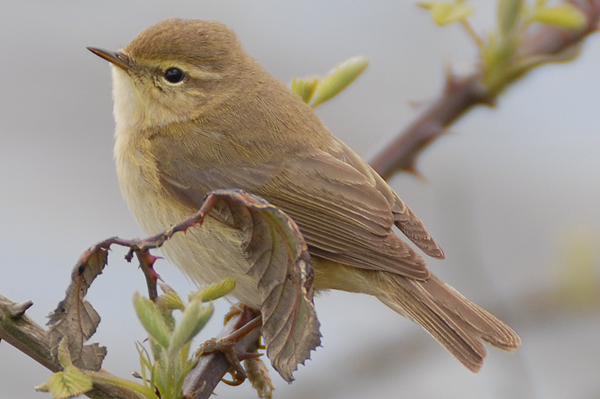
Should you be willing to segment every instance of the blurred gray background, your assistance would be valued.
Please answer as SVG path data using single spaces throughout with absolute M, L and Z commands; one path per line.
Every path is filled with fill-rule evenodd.
M 599 244 L 600 240 L 600 77 L 600 35 L 587 40 L 580 58 L 569 64 L 544 66 L 506 92 L 495 109 L 479 108 L 468 114 L 419 158 L 418 167 L 427 182 L 406 174 L 395 177 L 390 183 L 423 220 L 446 251 L 447 261 L 430 263 L 433 270 L 465 295 L 495 313 L 520 333 L 524 343 L 518 354 L 510 355 L 492 349 L 481 373 L 474 376 L 453 359 L 424 332 L 370 297 L 334 292 L 317 298 L 316 305 L 322 325 L 323 345 L 296 374 L 296 382 L 288 386 L 274 372 L 275 398 L 362 398 L 366 397 L 423 398 L 599 398 L 600 390 Z M 446 62 L 459 72 L 469 72 L 476 59 L 475 46 L 458 26 L 438 28 L 414 2 L 397 0 L 350 1 L 203 0 L 171 2 L 147 1 L 1 1 L 0 7 L 0 293 L 15 301 L 33 300 L 35 306 L 27 313 L 40 323 L 62 297 L 78 255 L 95 242 L 113 235 L 129 238 L 143 236 L 120 195 L 112 157 L 113 129 L 109 65 L 88 52 L 85 45 L 117 50 L 128 43 L 142 29 L 169 16 L 221 20 L 235 29 L 249 52 L 285 83 L 295 76 L 326 73 L 334 65 L 356 54 L 371 60 L 366 73 L 342 95 L 317 110 L 331 131 L 368 159 L 419 112 L 410 103 L 425 103 L 441 92 Z M 134 291 L 145 292 L 143 279 L 135 264 L 126 264 L 119 249 L 112 251 L 109 266 L 93 286 L 88 297 L 104 319 L 94 340 L 110 348 L 104 368 L 123 377 L 139 367 L 134 342 L 145 338 L 134 314 L 131 299 Z M 49 396 L 32 389 L 46 380 L 50 373 L 5 343 L 0 343 L 0 398 L 43 398 Z M 474 28 L 482 34 L 493 27 L 495 2 L 471 1 L 476 8 Z M 159 261 L 157 271 L 183 295 L 194 288 L 166 261 Z M 248 382 L 240 387 L 219 386 L 220 398 L 256 398 Z M 201 336 L 207 340 L 219 331 L 228 302 L 217 303 L 218 313 Z

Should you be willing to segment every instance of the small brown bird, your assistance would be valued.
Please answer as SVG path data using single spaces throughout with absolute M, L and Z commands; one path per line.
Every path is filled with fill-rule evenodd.
M 308 245 L 314 272 L 315 291 L 334 289 L 373 295 L 396 312 L 421 325 L 451 354 L 472 371 L 479 371 L 486 353 L 482 340 L 505 351 L 515 351 L 521 343 L 517 334 L 497 318 L 469 300 L 427 270 L 425 260 L 393 232 L 394 225 L 427 255 L 440 259 L 445 255 L 415 215 L 379 175 L 351 149 L 332 135 L 309 106 L 247 53 L 232 30 L 219 22 L 192 20 L 168 19 L 146 29 L 120 52 L 89 49 L 113 64 L 113 91 L 116 126 L 115 154 L 121 189 L 135 217 L 147 233 L 155 234 L 193 214 L 202 204 L 207 193 L 217 189 L 242 189 L 261 197 L 283 210 L 297 223 Z M 235 297 L 248 306 L 261 310 L 262 300 L 258 293 L 258 280 L 247 273 L 251 265 L 242 250 L 241 232 L 209 216 L 203 226 L 174 237 L 162 248 L 167 257 L 195 281 L 214 284 L 229 276 L 236 279 Z M 299 362 L 303 362 L 318 343 L 314 338 L 296 344 L 293 364 L 283 365 L 274 361 L 275 368 L 289 381 Z

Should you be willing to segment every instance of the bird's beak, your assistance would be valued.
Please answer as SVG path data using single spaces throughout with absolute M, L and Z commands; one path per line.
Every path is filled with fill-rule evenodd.
M 108 61 L 114 65 L 126 71 L 132 70 L 133 66 L 129 57 L 121 52 L 115 52 L 101 49 L 92 47 L 88 47 L 86 48 L 96 55 Z

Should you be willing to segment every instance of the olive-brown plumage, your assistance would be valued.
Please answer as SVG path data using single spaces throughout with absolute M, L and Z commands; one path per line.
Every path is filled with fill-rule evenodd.
M 137 220 L 149 234 L 156 233 L 192 214 L 199 208 L 208 192 L 217 189 L 239 188 L 260 196 L 285 211 L 298 225 L 309 247 L 315 272 L 316 290 L 337 289 L 374 295 L 395 311 L 420 324 L 454 356 L 473 371 L 480 369 L 485 352 L 481 340 L 507 351 L 517 350 L 520 338 L 501 321 L 468 300 L 428 271 L 424 259 L 393 232 L 394 225 L 425 254 L 442 259 L 444 254 L 419 220 L 379 175 L 354 152 L 330 133 L 310 107 L 245 52 L 234 33 L 220 22 L 168 19 L 146 29 L 119 53 L 91 50 L 113 63 L 116 134 L 115 154 L 122 191 Z M 164 252 L 183 271 L 198 282 L 213 283 L 231 275 L 237 280 L 234 296 L 249 306 L 260 308 L 256 279 L 248 275 L 248 262 L 240 248 L 242 238 L 238 232 L 213 218 L 208 218 L 203 227 L 176 237 L 165 245 Z

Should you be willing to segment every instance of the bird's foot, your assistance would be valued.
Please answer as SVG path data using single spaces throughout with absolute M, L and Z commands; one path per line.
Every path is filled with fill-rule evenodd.
M 260 313 L 256 310 L 247 306 L 238 303 L 232 307 L 230 311 L 225 317 L 226 324 L 235 316 L 241 315 L 241 320 L 246 324 L 239 323 L 240 327 L 225 337 L 211 339 L 202 344 L 197 352 L 197 356 L 217 352 L 221 352 L 226 358 L 231 368 L 229 371 L 233 379 L 231 381 L 223 380 L 227 385 L 239 385 L 244 382 L 248 375 L 241 362 L 247 359 L 257 358 L 261 356 L 257 351 L 260 346 L 257 343 L 255 351 L 248 351 L 244 349 L 244 345 L 237 345 L 243 340 L 256 330 L 260 331 L 262 320 Z

